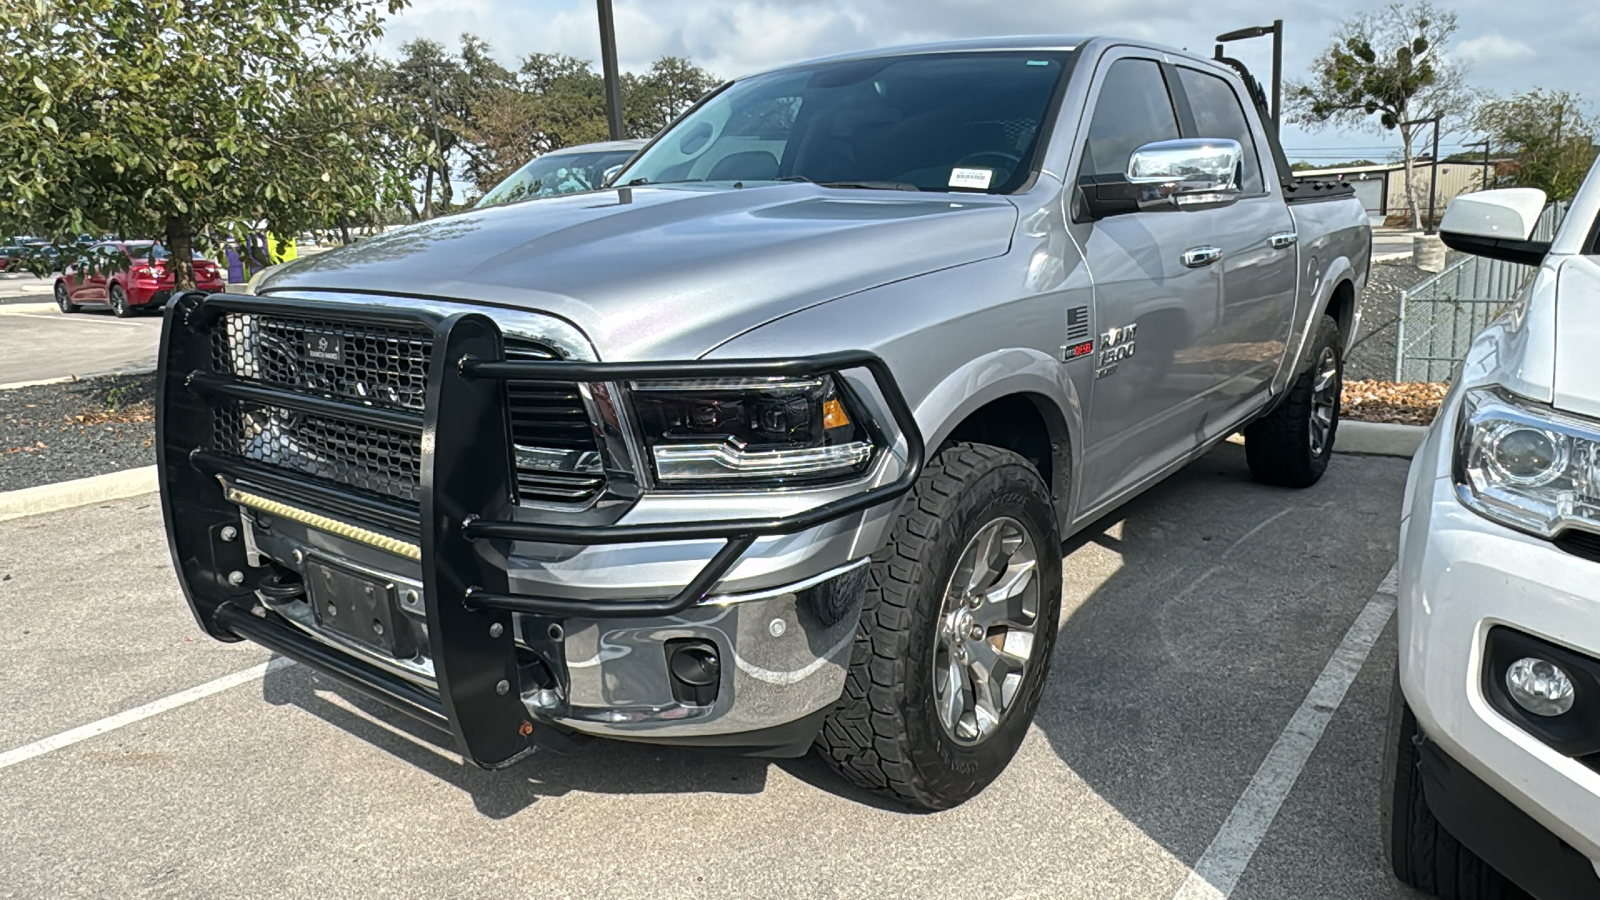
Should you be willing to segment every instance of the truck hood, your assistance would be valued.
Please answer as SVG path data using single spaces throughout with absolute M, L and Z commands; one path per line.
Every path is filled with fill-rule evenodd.
M 807 184 L 771 184 L 743 189 L 695 187 L 622 188 L 476 210 L 396 230 L 335 251 L 303 258 L 265 280 L 261 292 L 331 290 L 429 297 L 539 311 L 565 318 L 586 333 L 603 360 L 693 358 L 752 328 L 819 303 L 895 281 L 1004 254 L 1009 248 L 1017 218 L 1017 208 L 1001 197 L 826 189 Z
M 1556 408 L 1592 418 L 1600 418 L 1600 355 L 1595 350 L 1600 347 L 1600 261 L 1593 257 L 1578 256 L 1564 260 L 1559 271 L 1556 296 L 1555 359 L 1552 400 Z

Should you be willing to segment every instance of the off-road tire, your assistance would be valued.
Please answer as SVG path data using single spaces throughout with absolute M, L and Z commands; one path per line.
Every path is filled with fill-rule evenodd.
M 80 307 L 70 300 L 70 295 L 64 282 L 58 281 L 53 288 L 54 298 L 59 310 L 64 314 L 78 313 Z
M 1447 832 L 1430 811 L 1422 786 L 1417 745 L 1418 725 L 1403 696 L 1397 679 L 1391 691 L 1381 802 L 1381 828 L 1385 852 L 1395 876 L 1404 884 L 1446 900 L 1527 900 L 1528 895 L 1507 880 Z
M 1305 488 L 1314 485 L 1325 473 L 1333 452 L 1339 421 L 1338 393 L 1342 387 L 1343 367 L 1341 335 L 1336 320 L 1324 314 L 1317 325 L 1308 357 L 1312 363 L 1296 379 L 1285 398 L 1272 412 L 1250 424 L 1244 431 L 1246 458 L 1252 476 L 1261 483 L 1292 488 Z M 1325 351 L 1331 349 L 1338 368 L 1332 419 L 1321 453 L 1312 451 L 1312 418 L 1318 363 Z
M 136 314 L 138 310 L 129 303 L 125 290 L 118 284 L 112 284 L 109 293 L 109 301 L 112 312 L 117 318 L 127 318 Z
M 827 717 L 815 744 L 821 756 L 849 781 L 915 808 L 949 809 L 975 796 L 1004 770 L 1027 732 L 1048 674 L 1050 656 L 1058 626 L 1061 597 L 1061 544 L 1050 491 L 1036 469 L 1019 455 L 987 444 L 949 443 L 932 458 L 902 506 L 888 543 L 873 559 L 843 696 Z M 1018 695 L 992 734 L 976 745 L 958 744 L 943 727 L 934 706 L 933 660 L 944 593 L 963 548 L 983 526 L 1001 516 L 1012 516 L 1028 529 L 1038 553 L 1039 604 L 1032 658 Z

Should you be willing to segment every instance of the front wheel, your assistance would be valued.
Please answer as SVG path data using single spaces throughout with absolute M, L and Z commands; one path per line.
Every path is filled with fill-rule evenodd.
M 912 806 L 929 809 L 951 808 L 975 796 L 1004 770 L 1028 731 L 1046 679 L 1061 603 L 1061 545 L 1050 491 L 1034 467 L 1017 454 L 985 444 L 946 445 L 930 462 L 902 508 L 887 546 L 874 557 L 844 694 L 827 717 L 816 743 L 819 753 L 847 780 Z
M 1252 476 L 1261 483 L 1296 488 L 1309 487 L 1319 481 L 1329 465 L 1339 422 L 1343 365 L 1339 327 L 1333 318 L 1325 315 L 1321 319 L 1312 338 L 1311 366 L 1296 379 L 1283 401 L 1272 412 L 1250 424 L 1244 431 L 1246 458 Z
M 58 281 L 54 287 L 54 297 L 60 311 L 64 314 L 69 314 L 77 312 L 79 308 L 76 304 L 71 301 L 69 292 L 64 282 Z
M 1445 830 L 1431 812 L 1423 788 L 1417 749 L 1418 729 L 1415 717 L 1406 703 L 1397 678 L 1391 692 L 1382 789 L 1381 829 L 1385 852 L 1395 876 L 1404 884 L 1445 900 L 1532 900 L 1526 895 Z

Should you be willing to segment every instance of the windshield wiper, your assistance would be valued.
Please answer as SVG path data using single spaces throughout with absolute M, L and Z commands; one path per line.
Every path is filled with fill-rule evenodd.
M 909 183 L 893 181 L 853 181 L 819 182 L 806 176 L 800 175 L 791 175 L 773 179 L 780 182 L 808 183 L 826 188 L 849 189 L 897 190 L 914 192 L 922 190 L 917 186 Z
M 844 181 L 821 183 L 820 187 L 831 188 L 858 189 L 893 190 L 917 192 L 921 190 L 918 186 L 909 183 L 892 181 L 859 181 L 855 182 Z

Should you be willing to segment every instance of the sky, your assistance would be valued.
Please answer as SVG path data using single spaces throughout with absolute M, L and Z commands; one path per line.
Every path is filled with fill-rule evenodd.
M 1014 34 L 1106 34 L 1147 39 L 1209 55 L 1216 33 L 1285 19 L 1285 77 L 1304 78 L 1311 60 L 1331 43 L 1341 21 L 1353 14 L 1380 8 L 1384 0 L 916 0 L 615 0 L 618 53 L 623 70 L 642 71 L 659 55 L 684 55 L 721 77 L 735 77 L 786 63 L 840 52 L 941 39 Z M 1573 91 L 1588 100 L 1592 112 L 1600 98 L 1600 4 L 1587 0 L 1436 0 L 1436 5 L 1457 13 L 1460 28 L 1449 53 L 1469 68 L 1468 85 L 1502 95 L 1539 87 Z M 508 66 L 532 52 L 564 52 L 599 62 L 599 44 L 595 0 L 413 0 L 410 8 L 390 21 L 379 50 L 393 56 L 403 42 L 421 36 L 453 44 L 463 31 L 488 39 L 496 56 Z M 1399 151 L 1394 134 L 1305 129 L 1286 125 L 1283 140 L 1290 159 L 1324 163 L 1355 158 L 1382 160 Z M 1270 38 L 1236 43 L 1229 48 L 1265 82 L 1270 72 Z M 1481 136 L 1464 133 L 1443 136 L 1445 154 Z

